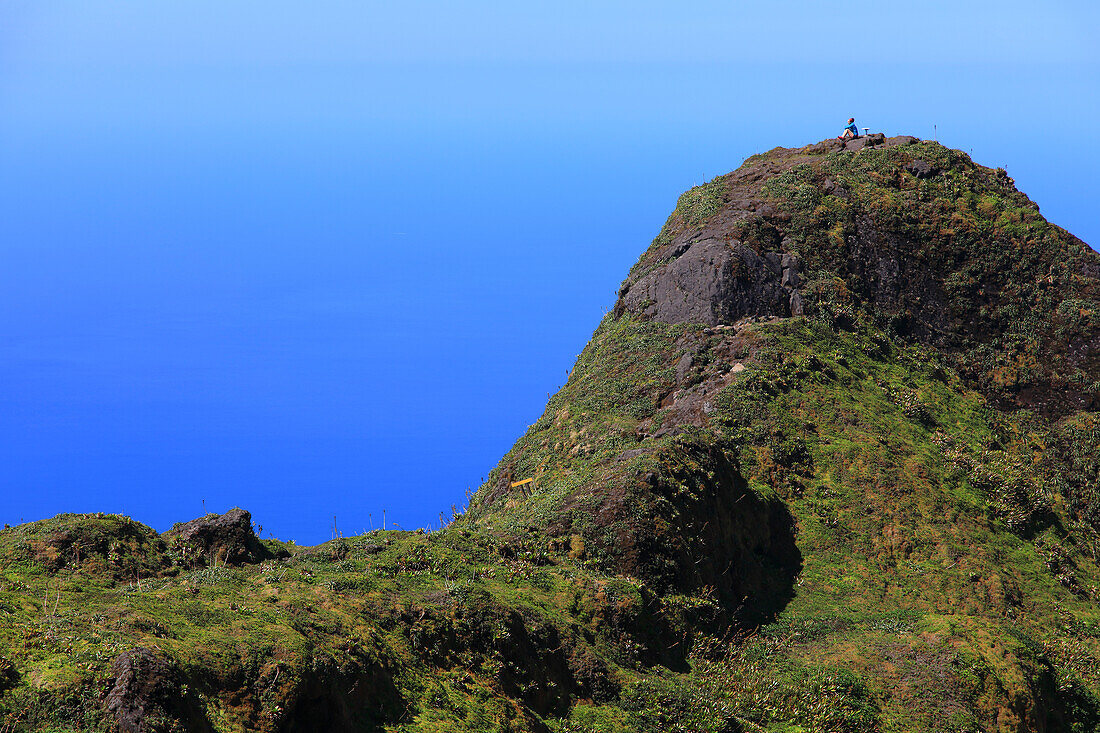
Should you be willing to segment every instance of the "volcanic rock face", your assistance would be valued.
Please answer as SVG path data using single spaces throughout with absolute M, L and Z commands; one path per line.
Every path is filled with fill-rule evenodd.
M 628 312 L 665 323 L 731 324 L 746 316 L 784 317 L 801 314 L 803 297 L 799 290 L 802 259 L 788 251 L 767 251 L 769 246 L 792 244 L 773 223 L 785 220 L 761 186 L 768 178 L 806 161 L 808 153 L 821 154 L 834 151 L 890 148 L 918 141 L 906 135 L 887 139 L 879 133 L 847 141 L 831 140 L 798 150 L 771 152 L 767 159 L 755 165 L 749 164 L 722 179 L 721 202 L 711 202 L 715 209 L 698 227 L 682 226 L 675 211 L 662 235 L 642 262 L 651 263 L 640 275 L 636 272 L 623 283 L 614 312 L 617 317 Z M 750 229 L 751 241 L 739 240 L 745 221 L 768 221 L 769 227 Z M 829 179 L 823 188 L 844 198 L 848 192 Z M 919 169 L 924 176 L 932 171 L 930 164 L 922 161 Z M 680 219 L 693 219 L 692 212 L 683 212 Z M 883 275 L 889 280 L 891 267 L 887 264 Z
M 763 257 L 744 245 L 712 238 L 683 243 L 673 251 L 671 262 L 652 271 L 630 285 L 622 294 L 617 313 L 626 310 L 666 323 L 696 322 L 711 325 L 734 322 L 743 316 L 790 315 L 792 294 L 798 282 L 796 266 L 779 267 L 780 257 L 776 252 Z

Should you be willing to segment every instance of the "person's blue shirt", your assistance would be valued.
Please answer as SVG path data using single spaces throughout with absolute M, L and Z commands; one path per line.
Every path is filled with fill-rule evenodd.
M 853 135 L 858 137 L 858 129 L 855 123 L 853 122 L 848 125 L 845 129 L 851 131 Z

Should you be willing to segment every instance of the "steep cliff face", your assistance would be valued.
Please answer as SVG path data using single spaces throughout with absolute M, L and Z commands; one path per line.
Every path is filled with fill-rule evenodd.
M 870 136 L 754 155 L 736 171 L 688 191 L 623 283 L 618 298 L 543 414 L 502 460 L 462 514 L 441 532 L 373 532 L 311 548 L 257 541 L 242 510 L 181 524 L 163 536 L 125 518 L 72 514 L 0 531 L 0 727 L 6 730 L 519 731 L 1095 731 L 1100 719 L 1100 254 L 1043 218 L 1003 171 L 982 168 L 962 153 L 909 137 Z

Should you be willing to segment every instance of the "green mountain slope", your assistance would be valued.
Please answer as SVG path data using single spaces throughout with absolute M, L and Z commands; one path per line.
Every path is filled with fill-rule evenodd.
M 684 193 L 665 226 L 624 281 L 617 305 L 598 327 L 563 387 L 446 530 L 430 533 L 378 531 L 309 548 L 254 540 L 246 512 L 208 518 L 161 536 L 123 517 L 70 515 L 0 531 L 0 726 L 5 730 L 788 731 L 1096 731 L 1100 720 L 1100 254 L 1045 219 L 1004 173 L 977 166 L 965 154 L 911 138 L 872 137 L 754 155 L 739 170 Z

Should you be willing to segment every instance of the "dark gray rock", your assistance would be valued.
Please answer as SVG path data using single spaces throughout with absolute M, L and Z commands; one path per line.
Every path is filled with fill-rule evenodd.
M 685 353 L 678 362 L 676 366 L 676 378 L 678 383 L 683 383 L 687 376 L 690 371 L 693 364 L 693 355 L 690 353 Z
M 930 163 L 920 159 L 916 159 L 906 165 L 906 170 L 919 179 L 926 179 L 935 175 L 940 171 L 937 167 Z
M 821 155 L 840 150 L 844 148 L 844 143 L 840 140 L 836 138 L 832 138 L 807 146 L 805 149 L 808 154 Z
M 745 316 L 787 316 L 789 296 L 781 284 L 779 270 L 773 270 L 765 259 L 746 246 L 726 243 L 717 239 L 698 240 L 680 257 L 657 268 L 625 287 L 616 308 L 617 315 L 627 311 L 636 315 L 667 323 L 700 323 L 712 325 L 733 323 Z M 777 254 L 776 265 L 781 260 Z
M 887 138 L 883 133 L 873 133 L 854 139 L 841 140 L 837 138 L 832 138 L 807 146 L 801 150 L 812 155 L 821 155 L 845 149 L 852 150 L 858 150 L 867 147 L 891 147 L 919 142 L 919 138 L 907 135 L 897 136 Z
M 684 241 L 675 245 L 670 252 L 669 256 L 674 259 L 680 256 L 689 249 L 692 243 L 691 241 Z
M 881 133 L 871 133 L 854 139 L 850 139 L 844 142 L 844 149 L 851 151 L 858 151 L 867 148 L 879 146 L 885 143 L 886 137 Z
M 793 268 L 783 269 L 781 284 L 784 288 L 796 288 L 799 286 L 800 278 L 798 273 Z
M 849 192 L 846 187 L 841 184 L 836 182 L 829 178 L 826 178 L 823 182 L 822 189 L 825 194 L 830 194 L 842 199 L 847 200 L 849 196 Z
M 800 294 L 797 290 L 792 292 L 789 301 L 790 312 L 792 316 L 799 316 L 803 315 L 803 302 Z
M 793 269 L 798 272 L 801 272 L 802 264 L 801 258 L 794 254 L 787 253 L 782 255 L 781 262 L 781 267 L 784 269 Z
M 170 548 L 181 560 L 183 565 L 198 566 L 210 564 L 234 564 L 257 563 L 270 558 L 271 554 L 255 535 L 252 526 L 250 513 L 242 509 L 235 508 L 222 515 L 211 514 L 174 527 L 163 535 Z
M 4 657 L 0 657 L 0 694 L 17 686 L 20 679 L 20 675 L 18 670 L 12 662 Z
M 145 647 L 138 647 L 118 655 L 112 664 L 110 671 L 111 686 L 106 696 L 106 710 L 115 717 L 119 733 L 162 733 L 188 730 L 207 731 L 210 727 L 204 715 L 185 699 L 180 672 L 173 663 Z
M 907 145 L 920 142 L 920 139 L 916 137 L 907 135 L 900 135 L 902 136 L 897 136 L 886 138 L 881 147 L 891 147 L 903 145 Z

